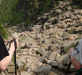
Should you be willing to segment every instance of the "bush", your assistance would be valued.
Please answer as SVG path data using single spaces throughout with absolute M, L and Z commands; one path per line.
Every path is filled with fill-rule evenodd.
M 38 15 L 44 12 L 49 8 L 51 4 L 51 0 L 5 0 L 7 1 L 1 0 L 0 7 L 0 24 L 6 24 L 4 23 L 13 24 L 19 24 L 23 22 L 27 24 L 29 24 L 31 22 L 32 24 L 33 20 L 35 20 L 37 16 Z
M 7 39 L 8 34 L 7 34 L 6 30 L 3 26 L 3 25 L 0 24 L 0 34 L 2 37 Z

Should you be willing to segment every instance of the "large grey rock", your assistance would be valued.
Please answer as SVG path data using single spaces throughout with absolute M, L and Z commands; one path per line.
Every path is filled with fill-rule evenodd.
M 47 65 L 42 65 L 38 67 L 35 71 L 35 72 L 39 73 L 43 73 L 41 72 L 46 73 L 50 72 L 51 68 L 51 66 Z

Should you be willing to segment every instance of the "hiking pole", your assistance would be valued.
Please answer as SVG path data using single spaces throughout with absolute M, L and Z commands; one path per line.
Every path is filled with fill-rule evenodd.
M 67 70 L 70 70 L 71 65 L 71 63 L 72 65 L 71 60 L 68 65 Z
M 15 50 L 14 54 L 14 58 L 15 70 L 15 75 L 17 75 L 17 66 L 16 57 L 16 53 L 17 45 L 15 37 L 13 40 L 14 42 Z

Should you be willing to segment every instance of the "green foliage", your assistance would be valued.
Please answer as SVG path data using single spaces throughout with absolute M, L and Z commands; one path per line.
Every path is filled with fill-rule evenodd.
M 33 4 L 34 8 L 39 8 L 39 4 L 38 0 L 34 0 L 34 6 Z
M 0 4 L 0 24 L 2 24 L 9 23 L 9 22 L 13 17 L 13 12 L 15 11 L 13 11 L 16 7 L 16 5 L 18 1 L 18 0 L 13 1 L 15 0 L 0 0 L 1 1 Z
M 0 0 L 0 34 L 1 34 L 3 38 L 7 38 L 8 34 L 6 29 L 5 29 L 3 25 L 10 23 L 10 22 L 13 18 L 13 21 L 15 21 L 13 13 L 14 14 L 15 13 L 14 10 L 16 9 L 16 5 L 18 1 L 18 0 L 13 1 L 15 0 Z M 11 22 L 11 24 L 12 24 L 12 23 Z
M 12 25 L 16 24 L 25 23 L 28 25 L 29 23 L 29 25 L 35 22 L 34 19 L 35 21 L 37 17 L 48 10 L 49 9 L 51 9 L 51 7 L 56 7 L 58 2 L 59 1 L 65 1 L 67 0 L 0 0 L 0 24 L 6 24 L 4 23 L 8 24 L 7 23 Z M 80 7 L 82 3 L 82 1 L 80 0 L 72 0 L 74 4 L 75 3 L 79 3 L 80 1 Z
M 8 34 L 7 34 L 6 30 L 7 31 L 3 26 L 3 25 L 0 24 L 0 35 L 2 35 L 2 37 L 7 39 Z
M 25 22 L 27 24 L 32 23 L 35 18 L 36 20 L 37 15 L 38 15 L 44 12 L 48 9 L 51 4 L 51 0 L 9 0 L 3 1 L 5 0 L 0 0 L 0 24 L 6 24 L 4 23 L 13 24 L 19 24 L 23 22 Z

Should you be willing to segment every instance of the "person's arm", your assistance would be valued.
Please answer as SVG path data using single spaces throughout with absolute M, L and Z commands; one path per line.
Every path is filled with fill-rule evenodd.
M 9 52 L 9 56 L 4 57 L 0 62 L 0 70 L 4 70 L 2 71 L 6 70 L 7 67 L 11 61 L 12 58 L 15 50 L 14 42 L 12 42 L 10 48 Z M 17 47 L 18 45 L 18 39 L 16 39 Z
M 5 70 L 9 64 L 11 60 L 14 53 L 15 47 L 14 46 L 14 42 L 12 42 L 11 45 L 9 52 L 9 56 L 7 56 L 0 61 L 0 68 L 1 70 Z

